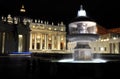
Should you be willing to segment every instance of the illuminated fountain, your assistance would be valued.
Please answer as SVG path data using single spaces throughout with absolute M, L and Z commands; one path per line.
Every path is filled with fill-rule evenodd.
M 101 62 L 106 62 L 105 60 L 101 59 L 97 58 L 99 59 L 94 59 L 93 56 L 92 50 L 89 45 L 90 42 L 95 41 L 100 37 L 98 36 L 97 31 L 96 22 L 87 16 L 86 15 L 86 11 L 82 9 L 84 8 L 81 5 L 79 12 L 78 10 L 78 15 L 73 21 L 69 23 L 69 34 L 67 38 L 68 40 L 68 51 L 69 49 L 72 54 L 73 52 L 72 56 L 73 54 L 72 58 L 73 57 L 72 59 L 65 59 L 58 61 L 61 62 L 82 62 L 83 64 L 83 62 L 87 63 L 85 62 L 91 62 L 89 63 L 94 62 L 92 63 Z
M 72 48 L 73 52 L 73 59 L 76 60 L 92 60 L 93 56 L 92 58 L 92 51 L 89 45 L 89 42 L 94 41 L 97 39 L 98 39 L 97 31 L 96 22 L 88 17 L 86 15 L 86 11 L 82 9 L 84 8 L 81 6 L 79 11 L 78 12 L 78 17 L 75 18 L 69 25 L 69 30 L 68 41 L 75 45 L 73 46 L 76 46 Z

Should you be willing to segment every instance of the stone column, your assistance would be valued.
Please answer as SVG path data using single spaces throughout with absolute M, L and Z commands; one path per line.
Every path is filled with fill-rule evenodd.
M 112 53 L 116 53 L 113 51 L 115 50 L 114 46 L 115 47 L 114 43 L 112 43 Z
M 59 38 L 57 38 L 58 40 L 57 45 L 58 43 L 58 50 L 60 50 L 60 35 L 56 36 Z
M 63 39 L 64 41 L 64 46 L 63 44 L 64 48 L 63 48 L 65 51 L 66 47 L 66 37 L 65 35 Z
M 54 35 L 52 35 L 52 50 L 54 50 Z
M 46 49 L 48 49 L 48 34 L 46 34 Z
M 41 37 L 40 42 L 40 48 L 42 51 L 43 39 L 42 34 L 39 36 Z
M 36 50 L 36 34 L 35 32 L 34 39 L 34 50 Z
M 4 46 L 5 48 L 5 32 L 3 32 L 2 35 L 3 35 L 2 42 L 2 54 L 3 54 L 5 50 Z
M 46 33 L 44 36 L 45 43 L 43 44 L 45 45 L 44 49 L 46 49 Z
M 32 50 L 32 32 L 30 32 L 30 46 L 29 50 Z
M 118 54 L 119 54 L 119 43 L 117 41 L 115 44 L 116 49 L 115 47 L 115 53 Z
M 39 45 L 39 51 L 41 47 L 40 48 L 41 42 L 41 37 L 39 32 L 39 40 L 38 38 L 39 42 L 38 41 Z

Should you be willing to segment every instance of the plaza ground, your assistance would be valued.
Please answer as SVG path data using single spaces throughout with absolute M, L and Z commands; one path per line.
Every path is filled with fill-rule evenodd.
M 8 78 L 13 79 L 45 79 L 56 78 L 54 79 L 60 78 L 64 78 L 85 79 L 98 79 L 114 77 L 115 78 L 119 77 L 120 69 L 120 61 L 111 61 L 104 63 L 67 63 L 51 62 L 45 59 L 37 58 L 33 58 L 30 56 L 24 56 L 20 55 L 22 56 L 0 56 L 0 72 L 1 78 L 8 79 Z

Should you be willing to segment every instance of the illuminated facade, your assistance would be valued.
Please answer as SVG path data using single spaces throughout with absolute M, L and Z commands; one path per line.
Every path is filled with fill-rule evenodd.
M 46 52 L 51 53 L 62 53 L 66 51 L 66 28 L 64 24 L 62 23 L 64 22 L 59 23 L 58 25 L 54 25 L 52 22 L 52 24 L 48 24 L 48 22 L 44 21 L 44 24 L 42 20 L 41 21 L 39 20 L 35 20 L 33 23 L 33 20 L 28 18 L 24 18 L 22 22 L 20 22 L 20 18 L 16 17 L 13 18 L 10 14 L 6 17 L 3 17 L 2 15 L 1 27 L 0 25 L 1 29 L 0 33 L 1 39 L 0 43 L 1 47 L 1 49 L 0 47 L 2 53 L 7 52 L 27 52 L 25 51 L 34 52 L 32 53 L 37 52 L 42 53 Z M 10 47 L 9 44 L 13 45 L 13 47 Z
M 51 25 L 46 22 L 45 23 L 44 25 L 41 20 L 41 23 L 30 23 L 30 30 L 31 28 L 30 37 L 30 46 L 29 50 L 32 52 L 45 52 L 52 53 L 57 52 L 55 53 L 61 52 L 65 52 L 66 48 L 66 30 L 65 26 L 61 21 L 61 24 L 56 25 L 58 26 L 51 24 L 53 25 Z
M 92 51 L 93 53 L 97 53 L 110 54 L 120 54 L 120 34 L 118 33 L 109 33 L 107 34 L 101 35 L 99 39 L 100 40 L 95 41 L 90 43 L 91 49 L 92 47 Z
M 84 11 L 82 7 L 78 12 L 78 17 L 75 18 L 69 25 L 69 34 L 70 35 L 66 36 L 66 27 L 63 23 L 63 22 L 57 24 L 59 25 L 54 25 L 54 23 L 49 24 L 47 21 L 38 20 L 36 19 L 34 20 L 32 19 L 19 16 L 14 17 L 9 14 L 7 15 L 9 16 L 2 16 L 1 20 L 0 21 L 0 55 L 1 53 L 5 53 L 9 54 L 13 52 L 20 52 L 18 53 L 24 52 L 43 53 L 73 53 L 74 51 L 73 49 L 76 48 L 75 50 L 79 50 L 79 44 L 82 44 L 84 48 L 84 46 L 89 43 L 90 47 L 91 48 L 93 53 L 102 53 L 119 54 L 120 52 L 120 28 L 118 28 L 108 29 L 108 30 L 101 26 L 96 24 L 96 22 L 90 18 L 86 16 L 86 12 Z M 24 9 L 24 5 L 22 5 L 22 7 L 20 10 L 21 13 L 23 13 L 27 11 Z M 66 38 L 68 38 L 68 42 L 66 42 Z M 99 39 L 97 38 L 100 37 Z
M 6 17 L 2 17 L 2 20 L 1 25 L 3 22 L 3 26 L 2 24 L 1 27 L 5 27 L 6 25 L 12 29 L 6 28 L 6 29 L 10 30 L 10 34 L 9 32 L 7 36 L 7 31 L 8 30 L 4 31 L 4 28 L 0 28 L 2 29 L 0 30 L 4 32 L 1 32 L 1 48 L 2 52 L 8 51 L 9 52 L 23 52 L 27 51 L 34 52 L 43 52 L 41 53 L 45 52 L 52 53 L 65 52 L 66 48 L 66 30 L 65 26 L 62 21 L 60 24 L 56 25 L 55 26 L 52 22 L 52 24 L 47 24 L 49 23 L 45 21 L 44 24 L 42 20 L 40 23 L 40 20 L 35 20 L 35 21 L 34 23 L 32 19 L 25 18 L 24 17 L 23 22 L 19 22 L 19 20 L 20 18 L 15 17 L 13 19 L 10 14 L 7 16 L 7 20 L 6 21 Z M 5 50 L 3 49 L 8 48 L 6 44 L 8 39 L 6 38 L 9 37 L 13 40 L 8 42 L 14 42 L 15 44 L 16 45 L 12 44 L 10 45 L 14 45 L 16 47 L 14 51 L 14 49 L 10 51 L 11 50 Z M 14 40 L 15 38 L 15 42 Z M 27 44 L 27 48 L 26 46 Z M 13 35 L 10 35 L 11 34 Z

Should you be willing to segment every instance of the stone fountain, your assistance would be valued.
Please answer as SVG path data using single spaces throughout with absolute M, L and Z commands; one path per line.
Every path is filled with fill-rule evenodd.
M 71 47 L 67 49 L 72 49 L 72 51 L 71 51 L 73 54 L 73 59 L 77 61 L 80 60 L 92 60 L 93 58 L 93 56 L 91 48 L 89 45 L 90 42 L 95 41 L 99 38 L 98 37 L 96 23 L 93 19 L 89 18 L 86 14 L 86 12 L 83 8 L 81 4 L 80 11 L 79 9 L 78 14 L 76 18 L 72 20 L 69 24 L 69 33 L 67 38 L 68 40 L 69 45 L 71 45 Z
M 68 52 L 72 53 L 72 58 L 64 58 L 60 60 L 54 60 L 51 62 L 57 62 L 55 61 L 59 62 L 72 63 L 106 63 L 107 61 L 103 59 L 99 58 L 94 58 L 93 55 L 92 50 L 90 46 L 90 44 L 92 41 L 96 41 L 99 37 L 99 35 L 97 33 L 97 29 L 96 22 L 92 19 L 86 15 L 86 11 L 83 8 L 81 4 L 80 11 L 79 9 L 77 17 L 72 20 L 69 24 L 68 27 L 69 25 L 69 31 L 67 37 L 68 45 L 67 43 L 68 47 Z

